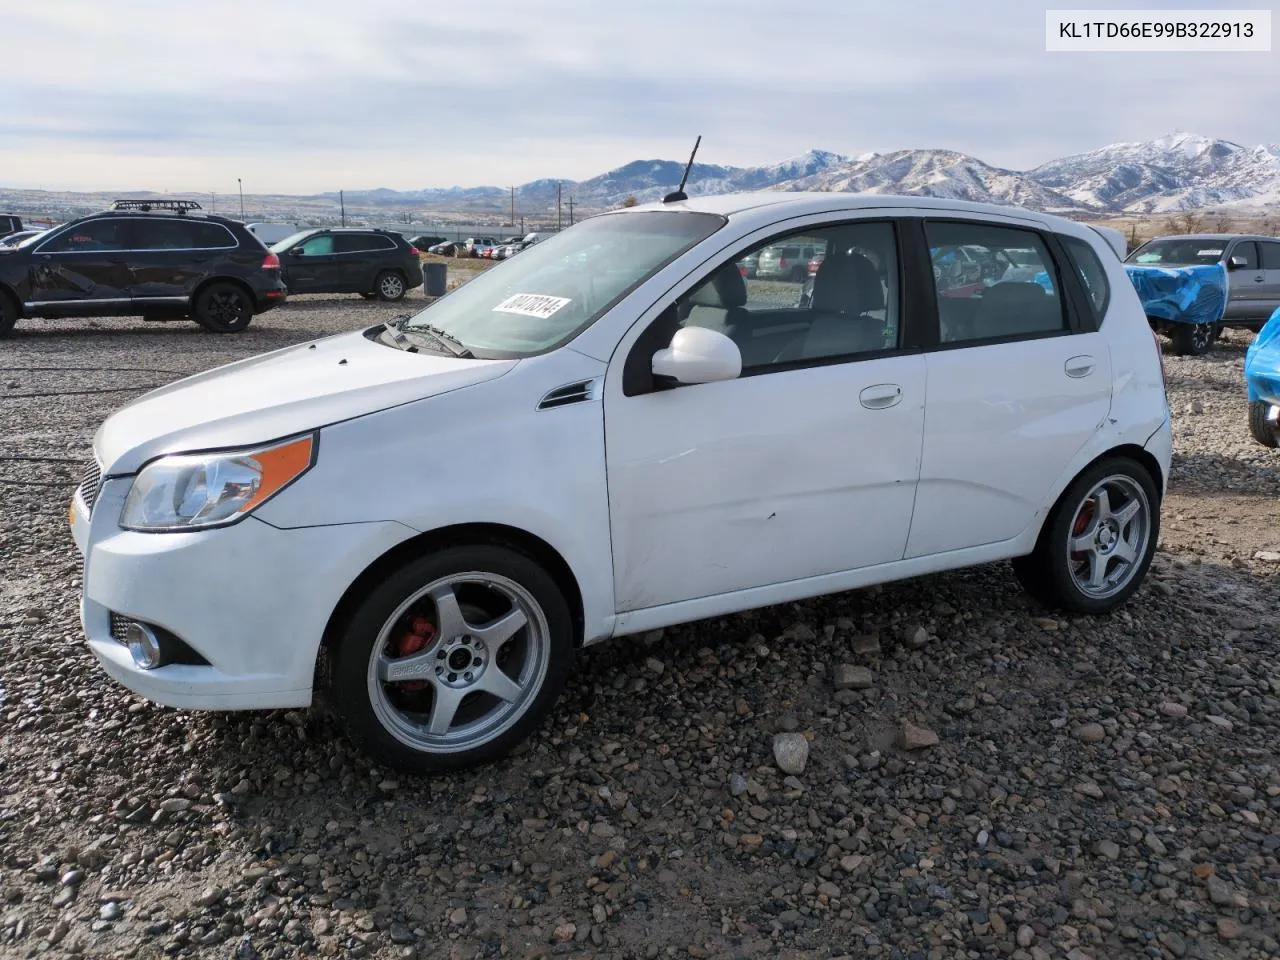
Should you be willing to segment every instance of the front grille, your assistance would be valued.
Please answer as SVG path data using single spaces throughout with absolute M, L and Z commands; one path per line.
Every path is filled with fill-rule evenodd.
M 101 483 L 101 469 L 95 458 L 88 465 L 79 488 L 79 492 L 89 514 L 91 514 L 98 495 Z
M 112 637 L 118 641 L 125 642 L 127 631 L 131 621 L 127 618 L 115 612 L 110 612 L 110 633 Z

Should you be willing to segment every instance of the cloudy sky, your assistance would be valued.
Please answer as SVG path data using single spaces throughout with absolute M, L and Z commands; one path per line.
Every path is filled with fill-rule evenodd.
M 815 147 L 851 154 L 908 147 L 942 147 L 965 151 L 993 164 L 1019 168 L 1119 140 L 1147 139 L 1180 129 L 1252 144 L 1280 142 L 1280 124 L 1265 102 L 1280 86 L 1280 54 L 1046 53 L 1044 10 L 1072 5 L 1021 0 L 727 0 L 269 0 L 0 0 L 5 72 L 0 88 L 0 185 L 59 189 L 235 190 L 240 177 L 247 193 L 519 183 L 541 177 L 586 178 L 634 159 L 685 158 L 696 134 L 703 134 L 700 161 L 740 165 L 773 162 Z M 1267 3 L 1096 1 L 1087 8 L 1227 8 Z

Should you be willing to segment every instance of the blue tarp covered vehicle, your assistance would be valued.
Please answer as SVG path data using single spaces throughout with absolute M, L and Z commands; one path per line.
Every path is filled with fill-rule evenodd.
M 1125 269 L 1154 328 L 1169 335 L 1178 354 L 1203 354 L 1217 337 L 1227 304 L 1228 282 L 1226 268 L 1220 263 L 1203 265 L 1167 266 L 1125 263 Z
M 1250 431 L 1255 440 L 1265 446 L 1274 448 L 1280 445 L 1280 309 L 1276 309 L 1247 350 L 1244 369 L 1249 403 L 1249 423 Z

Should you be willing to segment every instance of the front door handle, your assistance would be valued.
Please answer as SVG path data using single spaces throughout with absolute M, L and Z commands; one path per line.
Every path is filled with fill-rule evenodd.
M 894 406 L 901 400 L 902 392 L 900 385 L 892 384 L 877 384 L 863 389 L 858 396 L 862 406 L 869 409 L 882 409 Z
M 1086 355 L 1081 355 L 1068 359 L 1063 366 L 1067 376 L 1075 378 L 1081 378 L 1087 376 L 1092 373 L 1095 368 L 1096 363 L 1093 357 Z
M 1255 276 L 1254 281 L 1256 283 L 1261 283 L 1265 282 L 1265 277 L 1261 276 Z

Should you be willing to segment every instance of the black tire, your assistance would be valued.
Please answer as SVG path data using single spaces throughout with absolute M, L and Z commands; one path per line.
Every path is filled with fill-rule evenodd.
M 1224 326 L 1220 323 L 1212 324 L 1211 337 L 1211 344 L 1216 343 L 1219 341 L 1224 331 Z
M 1216 324 L 1200 324 L 1179 323 L 1171 325 L 1170 336 L 1175 355 L 1182 356 L 1201 356 L 1209 352 L 1215 338 L 1214 329 Z
M 0 339 L 6 338 L 10 336 L 15 326 L 19 315 L 19 311 L 17 303 L 7 292 L 0 290 Z
M 254 305 L 249 295 L 240 287 L 232 283 L 218 282 L 210 285 L 202 290 L 195 299 L 193 310 L 194 319 L 208 331 L 216 333 L 240 333 L 248 327 L 254 315 Z
M 376 276 L 374 283 L 374 295 L 379 299 L 386 302 L 394 302 L 403 299 L 407 292 L 407 284 L 404 277 L 398 271 L 383 271 Z
M 350 617 L 331 656 L 329 695 L 351 741 L 378 762 L 413 774 L 462 769 L 490 762 L 505 755 L 538 727 L 557 699 L 572 667 L 575 646 L 573 622 L 568 605 L 556 582 L 535 560 L 513 549 L 495 545 L 468 545 L 447 548 L 415 560 L 377 584 Z M 468 641 L 496 667 L 509 647 L 539 648 L 538 662 L 516 653 L 498 672 L 509 682 L 508 667 L 530 674 L 516 705 L 481 689 L 481 682 L 491 669 L 488 661 L 479 669 L 472 688 L 460 696 L 458 711 L 442 734 L 432 735 L 419 728 L 395 735 L 396 718 L 406 712 L 431 720 L 445 679 L 461 681 L 458 674 L 390 683 L 374 678 L 373 651 L 381 634 L 386 645 L 414 638 L 396 632 L 404 624 L 434 619 L 438 625 L 446 620 L 426 597 L 402 612 L 403 605 L 434 582 L 479 575 L 516 586 L 530 615 L 518 630 L 494 649 L 483 642 L 472 605 L 475 597 L 488 597 L 481 587 L 463 586 L 457 601 L 463 627 L 477 636 L 437 636 L 401 657 L 423 652 L 432 657 L 426 670 L 442 671 L 435 658 L 447 666 Z M 492 711 L 509 713 L 502 725 L 466 740 L 462 737 L 468 724 L 483 724 Z M 469 711 L 478 717 L 463 723 L 457 743 L 410 743 L 406 739 L 455 736 L 453 721 Z M 494 624 L 506 614 L 492 614 Z M 452 669 L 472 670 L 466 664 Z
M 1262 446 L 1275 449 L 1280 445 L 1280 428 L 1275 421 L 1269 421 L 1268 416 L 1272 405 L 1264 401 L 1252 401 L 1249 405 L 1248 425 L 1250 433 L 1254 440 Z
M 1032 597 L 1047 607 L 1082 614 L 1105 614 L 1121 606 L 1140 586 L 1150 566 L 1158 540 L 1160 527 L 1160 494 L 1147 468 L 1127 457 L 1115 456 L 1103 459 L 1082 472 L 1068 487 L 1048 516 L 1035 549 L 1031 554 L 1013 559 L 1012 566 L 1018 581 Z M 1113 490 L 1129 488 L 1140 513 L 1145 512 L 1146 532 L 1140 543 L 1133 545 L 1134 559 L 1122 579 L 1118 578 L 1112 589 L 1102 585 L 1096 593 L 1081 588 L 1077 577 L 1091 552 L 1072 554 L 1069 545 L 1075 527 L 1075 537 L 1088 537 L 1089 503 L 1098 504 L 1092 494 L 1103 481 L 1113 482 Z M 1117 551 L 1102 561 L 1102 571 L 1106 574 L 1113 560 L 1125 562 L 1119 551 L 1120 542 L 1130 543 L 1122 526 L 1111 549 Z M 1099 525 L 1097 538 L 1100 543 L 1103 535 Z M 1122 572 L 1118 564 L 1114 573 Z

